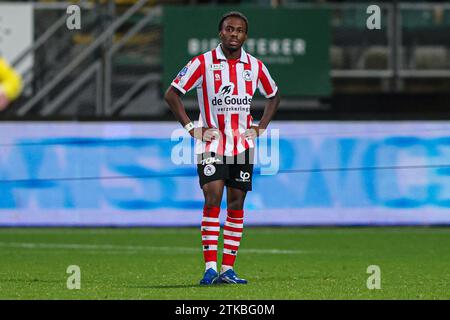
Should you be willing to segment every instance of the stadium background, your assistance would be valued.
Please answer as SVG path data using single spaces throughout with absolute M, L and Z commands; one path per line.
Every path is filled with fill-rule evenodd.
M 279 169 L 277 175 L 260 174 L 277 159 L 270 151 L 267 163 L 257 164 L 253 190 L 246 200 L 246 226 L 276 226 L 304 228 L 249 228 L 238 265 L 269 286 L 222 292 L 225 298 L 448 298 L 447 251 L 450 198 L 450 37 L 450 5 L 444 1 L 264 1 L 115 1 L 75 1 L 81 8 L 81 30 L 68 30 L 66 10 L 70 3 L 59 1 L 0 1 L 0 52 L 23 77 L 23 89 L 19 98 L 0 114 L 0 227 L 147 227 L 143 229 L 1 228 L 0 243 L 5 260 L 0 283 L 3 298 L 101 298 L 212 298 L 205 292 L 196 292 L 179 285 L 179 272 L 191 272 L 186 281 L 196 283 L 202 267 L 198 230 L 203 200 L 193 165 L 175 165 L 171 160 L 172 148 L 181 141 L 170 137 L 179 127 L 163 100 L 164 89 L 189 58 L 217 43 L 216 23 L 223 12 L 236 8 L 250 17 L 249 51 L 266 62 L 281 91 L 282 101 L 271 127 L 279 129 L 279 140 L 270 135 L 268 148 L 279 146 Z M 97 287 L 76 295 L 55 284 L 66 276 L 55 274 L 74 260 L 93 269 L 85 278 Z M 391 268 L 384 273 L 390 282 L 383 294 L 371 294 L 365 287 L 365 268 L 375 260 Z M 381 30 L 367 30 L 368 5 L 381 6 Z M 404 228 L 349 229 L 345 226 L 441 226 L 445 228 L 419 229 Z M 189 94 L 184 100 L 190 118 L 197 119 L 196 96 Z M 135 276 L 149 270 L 148 259 L 158 262 L 158 268 L 149 266 L 153 273 L 167 272 L 167 277 Z M 264 101 L 259 95 L 252 106 L 255 120 L 262 116 Z M 295 280 L 274 280 L 263 271 L 272 268 L 284 279 L 285 272 L 294 275 Z M 99 269 L 103 262 L 120 283 L 115 285 Z M 310 229 L 306 226 L 337 226 L 341 228 Z M 123 254 L 133 262 L 125 271 Z M 190 226 L 196 229 L 148 228 Z M 171 257 L 165 250 L 170 247 L 176 248 Z M 41 254 L 49 261 L 44 266 Z M 295 276 L 300 268 L 304 276 Z M 151 286 L 140 286 L 143 280 Z
M 354 3 L 244 1 L 233 6 L 202 5 L 171 1 L 158 4 L 151 1 L 81 1 L 81 30 L 70 30 L 66 26 L 68 3 L 52 1 L 2 3 L 2 54 L 22 73 L 24 86 L 21 97 L 1 115 L 1 177 L 0 224 L 17 226 L 36 225 L 196 225 L 203 198 L 193 164 L 174 165 L 171 160 L 172 149 L 180 141 L 171 138 L 172 131 L 179 128 L 162 99 L 163 92 L 179 69 L 192 57 L 217 44 L 216 24 L 222 13 L 237 7 L 248 15 L 252 21 L 247 49 L 267 63 L 279 86 L 284 99 L 272 127 L 279 129 L 279 172 L 275 175 L 256 175 L 254 192 L 248 196 L 249 224 L 315 225 L 394 224 L 448 224 L 449 186 L 448 122 L 450 62 L 448 32 L 450 28 L 450 7 L 446 4 L 380 2 L 382 22 L 380 30 L 369 30 L 366 25 L 368 2 Z M 190 117 L 197 120 L 196 96 L 190 93 L 185 100 Z M 254 103 L 254 118 L 261 117 L 264 101 L 259 96 Z

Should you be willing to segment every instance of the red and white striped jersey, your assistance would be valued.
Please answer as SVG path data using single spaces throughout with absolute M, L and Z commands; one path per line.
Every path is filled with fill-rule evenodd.
M 250 110 L 253 95 L 257 87 L 265 98 L 273 97 L 278 89 L 267 68 L 262 62 L 246 52 L 242 48 L 240 58 L 235 60 L 227 60 L 219 44 L 216 48 L 192 59 L 179 73 L 171 84 L 184 94 L 196 87 L 200 111 L 198 126 L 219 129 L 221 137 L 210 142 L 203 142 L 196 139 L 196 154 L 207 152 L 214 152 L 221 155 L 229 156 L 236 155 L 243 152 L 250 147 L 254 147 L 254 142 L 250 139 L 245 139 L 240 136 L 251 126 L 253 121 Z

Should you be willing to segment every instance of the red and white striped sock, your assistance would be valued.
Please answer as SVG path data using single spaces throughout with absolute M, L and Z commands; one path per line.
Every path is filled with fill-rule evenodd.
M 243 227 L 243 210 L 235 210 L 227 209 L 227 217 L 224 228 L 224 245 L 222 262 L 221 273 L 233 268 L 240 243 L 242 237 Z
M 217 271 L 217 250 L 218 240 L 220 232 L 220 224 L 219 219 L 220 207 L 207 207 L 205 206 L 203 210 L 203 216 L 201 226 L 202 244 L 203 248 L 203 252 L 205 263 L 205 270 L 212 268 Z

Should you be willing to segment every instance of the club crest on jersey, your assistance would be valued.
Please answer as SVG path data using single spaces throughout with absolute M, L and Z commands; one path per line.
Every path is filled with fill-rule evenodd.
M 251 70 L 244 70 L 243 75 L 243 79 L 246 81 L 252 81 L 253 79 L 253 75 Z
M 221 96 L 230 95 L 233 93 L 234 89 L 234 85 L 233 83 L 229 83 L 227 84 L 223 84 L 219 89 L 219 93 Z
M 219 74 L 215 74 L 214 77 L 215 81 L 221 81 L 221 75 Z
M 224 69 L 224 65 L 221 63 L 217 64 L 212 64 L 210 65 L 210 69 L 213 71 L 222 70 Z

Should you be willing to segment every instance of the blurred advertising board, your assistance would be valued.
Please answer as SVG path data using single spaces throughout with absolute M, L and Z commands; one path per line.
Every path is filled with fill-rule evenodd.
M 188 226 L 199 225 L 202 213 L 203 200 L 193 159 L 192 138 L 175 122 L 45 123 L 6 122 L 0 125 L 0 226 Z M 268 136 L 258 141 L 253 189 L 246 198 L 246 225 L 416 225 L 450 224 L 450 122 L 296 122 L 272 122 Z M 222 206 L 225 213 L 225 201 Z
M 192 58 L 216 47 L 219 43 L 218 30 L 218 23 L 223 14 L 229 11 L 239 10 L 246 15 L 249 21 L 249 29 L 248 38 L 244 46 L 245 50 L 259 59 L 267 66 L 272 76 L 279 86 L 282 96 L 327 96 L 331 94 L 329 51 L 331 38 L 330 13 L 328 9 L 306 9 L 282 8 L 276 9 L 253 7 L 197 6 L 193 7 L 179 6 L 164 6 L 163 66 L 164 70 L 163 79 L 164 87 L 167 88 L 178 73 L 187 63 Z

